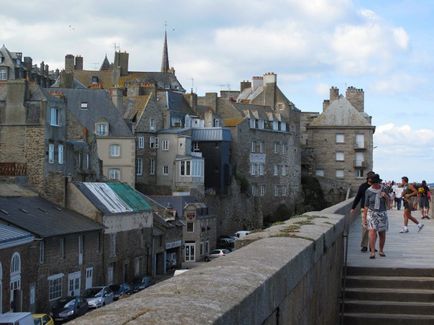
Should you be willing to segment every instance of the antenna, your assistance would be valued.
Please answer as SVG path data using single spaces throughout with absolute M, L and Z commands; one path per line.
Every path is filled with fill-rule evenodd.
M 194 84 L 194 78 L 191 78 L 191 91 L 193 94 Z
M 118 51 L 120 51 L 120 44 L 114 43 L 113 44 L 115 52 Z

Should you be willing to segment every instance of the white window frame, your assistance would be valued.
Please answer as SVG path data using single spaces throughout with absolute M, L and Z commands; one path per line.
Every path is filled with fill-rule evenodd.
M 152 149 L 158 149 L 159 147 L 159 141 L 158 137 L 151 136 L 149 139 L 149 147 Z
M 55 145 L 53 143 L 49 143 L 48 146 L 48 162 L 51 164 L 53 164 L 55 160 L 54 158 L 55 154 Z
M 335 176 L 336 174 L 336 178 L 344 178 L 345 175 L 344 170 L 345 169 L 336 169 Z
M 345 161 L 345 155 L 343 151 L 336 151 L 336 161 L 340 161 L 341 162 Z
M 60 126 L 60 110 L 57 108 L 50 108 L 50 125 L 53 126 Z
M 315 175 L 317 176 L 324 177 L 325 173 L 324 174 L 324 169 L 320 168 L 318 168 L 317 170 L 316 168 Z
M 58 299 L 62 297 L 62 285 L 64 273 L 60 273 L 59 274 L 55 274 L 50 276 L 47 278 L 48 282 L 48 293 L 49 301 L 53 301 Z
M 265 184 L 261 184 L 260 187 L 260 195 L 261 197 L 265 196 L 266 190 L 266 186 Z
M 108 171 L 108 178 L 114 180 L 120 180 L 121 176 L 121 172 L 119 168 L 109 168 Z
M 255 176 L 256 174 L 256 163 L 250 163 L 250 172 L 251 176 Z
M 151 118 L 149 121 L 149 127 L 151 131 L 154 131 L 156 127 L 155 120 L 156 119 Z
M 143 175 L 143 158 L 136 158 L 136 175 L 139 176 Z
M 44 240 L 41 240 L 39 243 L 39 263 L 42 264 L 45 262 L 45 244 Z
M 87 267 L 85 273 L 85 289 L 91 288 L 93 285 L 93 267 Z
M 365 139 L 364 134 L 356 134 L 356 144 L 357 148 L 365 148 Z
M 109 156 L 112 158 L 119 158 L 121 155 L 121 148 L 120 144 L 110 144 L 109 147 Z
M 278 185 L 274 185 L 274 196 L 277 197 L 279 196 L 279 186 Z
M 251 144 L 251 153 L 255 153 L 256 151 L 256 141 L 252 141 Z
M 191 160 L 182 160 L 184 161 L 180 161 L 180 165 L 179 174 L 181 176 L 192 176 L 192 164 Z
M 138 136 L 138 147 L 139 149 L 143 149 L 144 147 L 144 136 Z
M 168 151 L 169 149 L 169 140 L 165 139 L 166 140 L 161 140 L 161 150 L 164 151 Z
M 63 164 L 64 162 L 64 148 L 63 144 L 58 144 L 58 162 L 59 164 Z
M 250 118 L 249 120 L 249 124 L 250 128 L 255 128 L 256 122 L 255 124 L 255 119 Z
M 169 166 L 167 165 L 165 165 L 162 167 L 163 171 L 163 175 L 169 175 Z
M 336 133 L 336 143 L 345 143 L 345 135 L 342 133 Z
M 195 244 L 194 242 L 192 243 L 185 243 L 185 261 L 188 262 L 195 262 Z
M 80 107 L 80 109 L 85 110 L 89 109 L 88 108 L 88 103 L 86 102 L 81 102 Z
M 98 136 L 107 136 L 109 132 L 109 127 L 108 122 L 99 122 L 95 124 L 95 134 Z
M 150 158 L 149 161 L 149 175 L 155 175 L 156 166 L 155 164 L 155 160 L 154 158 Z
M 8 80 L 8 72 L 6 67 L 0 67 L 0 80 Z

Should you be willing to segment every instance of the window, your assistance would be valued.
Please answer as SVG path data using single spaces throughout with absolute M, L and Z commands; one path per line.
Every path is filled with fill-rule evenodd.
M 80 109 L 85 110 L 87 110 L 88 106 L 88 103 L 86 102 L 81 102 L 80 107 Z
M 249 120 L 250 128 L 255 128 L 255 123 L 256 125 L 255 120 L 256 119 L 251 119 Z
M 64 153 L 63 148 L 64 150 L 63 144 L 59 144 L 58 147 L 58 162 L 59 164 L 63 164 L 64 162 L 64 158 L 63 151 Z
M 95 131 L 96 135 L 101 136 L 107 136 L 109 131 L 108 124 L 107 122 L 99 122 L 101 123 L 96 123 L 95 127 Z
M 266 189 L 266 185 L 260 185 L 260 196 L 263 196 L 261 197 L 265 196 Z
M 216 127 L 220 127 L 221 125 L 220 124 L 220 120 L 218 119 L 214 119 L 214 121 L 213 126 Z
M 169 173 L 169 169 L 168 165 L 164 165 L 163 168 L 163 175 L 168 175 Z
M 258 141 L 259 147 L 259 153 L 263 153 L 264 151 L 264 142 L 260 141 L 259 143 Z
M 45 257 L 45 244 L 43 240 L 39 242 L 39 263 L 42 264 L 44 263 Z
M 274 186 L 274 196 L 277 197 L 279 196 L 279 186 L 275 185 Z
M 364 174 L 363 169 L 356 168 L 358 169 L 355 170 L 355 176 L 358 178 L 363 178 L 364 176 Z
M 345 138 L 344 134 L 338 133 L 336 135 L 336 143 L 343 143 L 345 142 Z
M 364 153 L 362 152 L 356 152 L 355 162 L 355 166 L 358 167 L 363 167 L 364 163 Z
M 282 176 L 287 176 L 289 170 L 289 166 L 287 165 L 282 165 L 281 168 L 282 172 Z
M 250 168 L 250 174 L 253 176 L 257 175 L 256 174 L 256 163 L 251 163 Z
M 279 152 L 279 148 L 280 144 L 279 142 L 274 142 L 274 153 L 278 153 Z
M 339 178 L 343 178 L 344 176 L 344 170 L 342 169 L 337 169 L 336 172 L 336 177 Z
M 287 190 L 286 186 L 281 186 L 281 196 L 285 197 L 286 195 L 287 197 Z
M 155 119 L 150 118 L 152 119 L 149 120 L 149 124 L 150 130 L 154 131 L 155 129 Z
M 116 257 L 116 233 L 112 233 L 114 234 L 110 234 L 110 242 L 109 253 L 110 257 Z
M 274 169 L 273 174 L 274 176 L 278 176 L 279 174 L 279 165 L 275 164 L 273 166 L 273 171 Z
M 149 139 L 149 144 L 150 148 L 155 149 L 157 149 L 159 146 L 159 142 L 158 137 L 152 137 L 152 135 Z
M 209 251 L 209 241 L 205 241 L 205 254 L 208 255 Z
M 251 187 L 251 195 L 255 197 L 256 196 L 258 196 L 258 191 L 257 186 L 256 184 L 252 184 Z
M 0 68 L 0 80 L 6 80 L 8 79 L 7 68 Z M 1 56 L 0 58 L 1 60 Z
M 60 256 L 63 260 L 65 257 L 65 238 L 60 238 Z
M 90 156 L 87 152 L 85 159 L 86 159 L 86 169 L 90 169 Z
M 120 169 L 118 168 L 109 168 L 108 171 L 108 178 L 112 180 L 120 180 Z
M 139 136 L 138 139 L 138 147 L 139 149 L 143 149 L 144 147 L 144 136 Z
M 282 154 L 286 154 L 288 151 L 288 145 L 286 144 L 282 144 Z
M 54 154 L 55 148 L 54 144 L 50 143 L 48 147 L 49 151 L 48 149 L 48 162 L 50 163 L 54 163 Z
M 10 270 L 11 275 L 15 275 L 16 274 L 21 273 L 21 262 L 19 253 L 14 253 L 11 260 L 11 270 Z
M 53 126 L 60 126 L 60 121 L 59 110 L 56 108 L 51 108 L 50 111 L 50 125 Z
M 356 147 L 359 148 L 365 148 L 364 139 L 364 134 L 357 134 L 356 137 Z
M 197 152 L 200 151 L 199 142 L 194 142 L 193 145 L 193 151 Z
M 264 129 L 264 120 L 258 120 L 258 128 L 260 129 Z
M 110 151 L 109 153 L 110 157 L 120 157 L 120 145 L 118 144 L 111 144 L 109 147 L 109 151 Z
M 62 286 L 63 274 L 59 274 L 53 275 L 49 277 L 48 278 L 49 300 L 52 301 L 58 299 L 62 296 Z
M 191 161 L 181 161 L 180 164 L 180 175 L 183 176 L 191 176 Z
M 336 161 L 344 161 L 344 152 L 339 151 L 337 152 L 336 153 Z
M 189 232 L 194 232 L 194 223 L 192 222 L 187 222 L 186 231 Z
M 137 158 L 136 161 L 136 175 L 142 175 L 143 173 L 143 159 L 141 158 Z
M 151 175 L 155 175 L 155 159 L 153 158 L 152 157 L 149 161 L 149 174 Z
M 324 169 L 316 169 L 315 174 L 317 176 L 325 177 L 324 176 Z
M 262 176 L 264 175 L 264 165 L 263 163 L 259 163 L 258 165 L 259 169 L 259 175 Z
M 251 144 L 251 152 L 254 153 L 256 152 L 256 141 L 252 141 Z
M 162 140 L 161 142 L 162 146 L 162 150 L 167 151 L 169 150 L 169 141 L 167 140 Z

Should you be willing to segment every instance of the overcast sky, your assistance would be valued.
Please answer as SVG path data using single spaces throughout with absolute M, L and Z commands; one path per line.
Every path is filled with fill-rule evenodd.
M 434 0 L 308 0 L 247 0 L 205 0 L 163 1 L 151 0 L 97 1 L 21 0 L 4 3 L 0 15 L 0 39 L 10 51 L 22 52 L 38 63 L 42 60 L 53 68 L 63 69 L 65 54 L 83 55 L 85 69 L 99 69 L 106 54 L 112 63 L 115 48 L 129 53 L 129 70 L 160 71 L 165 22 L 167 22 L 170 65 L 174 67 L 178 78 L 187 90 L 194 89 L 200 96 L 206 92 L 239 88 L 240 81 L 269 72 L 276 72 L 279 86 L 288 98 L 302 111 L 322 111 L 322 100 L 328 98 L 330 86 L 337 86 L 343 94 L 349 85 L 365 91 L 365 111 L 372 116 L 376 131 L 374 137 L 374 169 L 386 180 L 399 180 L 404 174 L 412 180 L 434 182 L 434 112 L 433 108 L 434 90 L 432 79 L 434 72 L 433 38 L 434 34 Z

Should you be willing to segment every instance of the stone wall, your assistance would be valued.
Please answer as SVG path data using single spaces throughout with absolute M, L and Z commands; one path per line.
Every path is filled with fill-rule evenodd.
M 338 319 L 338 299 L 341 287 L 341 274 L 344 256 L 344 240 L 342 235 L 350 219 L 344 215 L 349 211 L 352 200 L 347 200 L 333 207 L 294 218 L 260 232 L 251 234 L 241 241 L 245 246 L 238 249 L 229 255 L 212 261 L 149 288 L 132 296 L 90 313 L 70 324 L 93 325 L 112 323 L 119 324 L 219 324 L 225 325 L 280 324 L 314 324 L 335 325 Z

